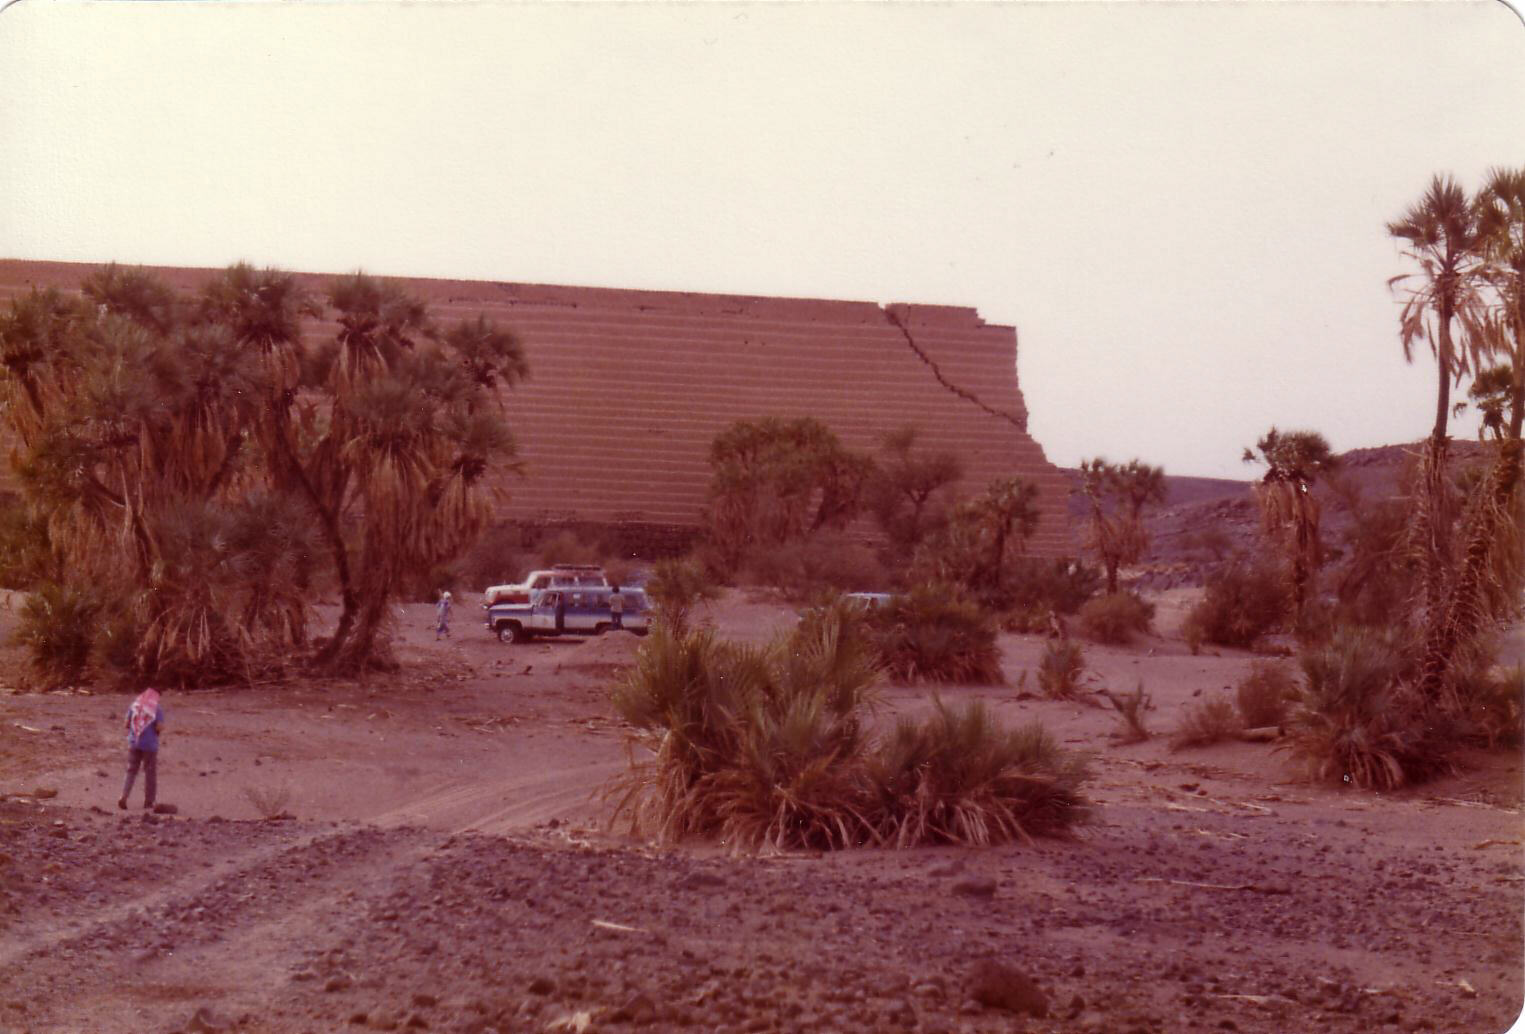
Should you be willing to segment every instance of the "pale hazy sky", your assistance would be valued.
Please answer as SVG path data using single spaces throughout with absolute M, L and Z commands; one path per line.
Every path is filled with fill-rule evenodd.
M 80 4 L 23 0 L 0 13 L 0 257 L 218 266 L 242 259 L 286 268 L 976 306 L 988 321 L 1016 325 L 1031 431 L 1056 463 L 1139 456 L 1178 474 L 1248 477 L 1238 454 L 1270 425 L 1320 429 L 1338 450 L 1421 438 L 1433 413 L 1433 367 L 1403 365 L 1387 278 L 1406 269 L 1384 229 L 1444 170 L 1473 190 L 1489 166 L 1525 164 L 1525 30 L 1510 7 L 1486 2 L 906 5 Z

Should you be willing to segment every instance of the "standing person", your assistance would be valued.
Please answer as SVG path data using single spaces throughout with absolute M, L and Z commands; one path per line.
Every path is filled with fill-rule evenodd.
M 119 809 L 125 810 L 140 766 L 144 769 L 144 808 L 151 811 L 156 800 L 159 735 L 164 723 L 164 711 L 160 703 L 160 693 L 149 687 L 136 697 L 127 710 L 126 718 L 129 746 L 128 767 L 123 791 L 118 803 Z
M 608 602 L 611 614 L 611 629 L 623 629 L 622 620 L 624 605 L 624 600 L 618 584 L 614 584 Z
M 450 591 L 446 590 L 441 592 L 437 607 L 436 642 L 443 636 L 449 638 L 449 619 L 452 597 Z

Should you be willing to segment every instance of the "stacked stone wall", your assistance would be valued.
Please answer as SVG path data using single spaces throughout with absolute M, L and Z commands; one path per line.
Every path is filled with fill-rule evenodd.
M 503 396 L 528 476 L 505 479 L 502 521 L 535 526 L 604 526 L 655 530 L 632 537 L 674 543 L 700 522 L 709 476 L 707 452 L 714 435 L 737 419 L 813 416 L 826 423 L 852 448 L 876 453 L 880 435 L 911 423 L 920 430 L 922 448 L 956 452 L 966 468 L 961 494 L 973 495 L 994 479 L 1018 475 L 1038 485 L 1043 519 L 1029 548 L 1039 555 L 1069 555 L 1075 550 L 1067 507 L 1068 481 L 1025 430 L 1027 412 L 1017 382 L 1015 329 L 985 323 L 972 308 L 901 304 L 886 309 L 872 303 L 402 278 L 404 286 L 426 300 L 441 323 L 484 314 L 521 336 L 529 363 L 531 378 Z M 35 286 L 74 290 L 94 266 L 0 260 L 0 303 Z M 156 269 L 171 285 L 193 291 L 211 274 L 206 270 Z M 333 320 L 310 320 L 304 330 L 309 341 L 323 340 L 337 329 Z M 320 293 L 328 278 L 310 274 L 308 288 Z

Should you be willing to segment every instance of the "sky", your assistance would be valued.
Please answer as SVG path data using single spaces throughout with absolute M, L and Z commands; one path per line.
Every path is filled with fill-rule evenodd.
M 1491 166 L 1525 166 L 1525 25 L 1498 0 L 1425 2 L 667 4 L 79 3 L 22 0 L 0 11 L 0 257 L 203 266 L 245 261 L 287 269 L 975 306 L 986 321 L 1018 328 L 1018 371 L 1033 434 L 1054 463 L 1139 458 L 1179 475 L 1253 477 L 1240 454 L 1271 426 L 1320 430 L 1337 450 L 1417 440 L 1430 430 L 1436 374 L 1427 352 L 1404 364 L 1390 278 L 1413 269 L 1385 230 L 1443 172 L 1473 191 Z

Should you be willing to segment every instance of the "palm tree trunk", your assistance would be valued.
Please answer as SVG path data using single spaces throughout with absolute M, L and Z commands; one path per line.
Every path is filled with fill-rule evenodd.
M 1489 483 L 1479 488 L 1481 498 L 1472 515 L 1463 564 L 1449 597 L 1444 612 L 1431 621 L 1427 634 L 1419 688 L 1426 699 L 1438 702 L 1446 688 L 1449 674 L 1458 655 L 1473 642 L 1482 628 L 1486 616 L 1483 599 L 1484 582 L 1490 575 L 1502 538 L 1502 522 L 1512 519 L 1514 495 L 1520 482 L 1522 469 L 1522 442 L 1516 437 L 1501 443 L 1499 455 L 1490 474 Z M 1516 591 L 1518 586 L 1508 586 L 1510 592 Z
M 374 651 L 376 635 L 384 617 L 390 592 L 375 592 L 369 596 L 358 614 L 358 621 L 342 652 L 337 652 L 332 666 L 334 670 L 357 675 L 370 663 Z
M 273 436 L 291 480 L 295 482 L 318 519 L 320 528 L 329 547 L 340 585 L 341 614 L 334 634 L 312 660 L 316 667 L 329 666 L 340 653 L 353 627 L 360 602 L 348 560 L 348 551 L 339 526 L 337 514 L 324 504 L 290 442 L 284 420 L 279 417 Z

